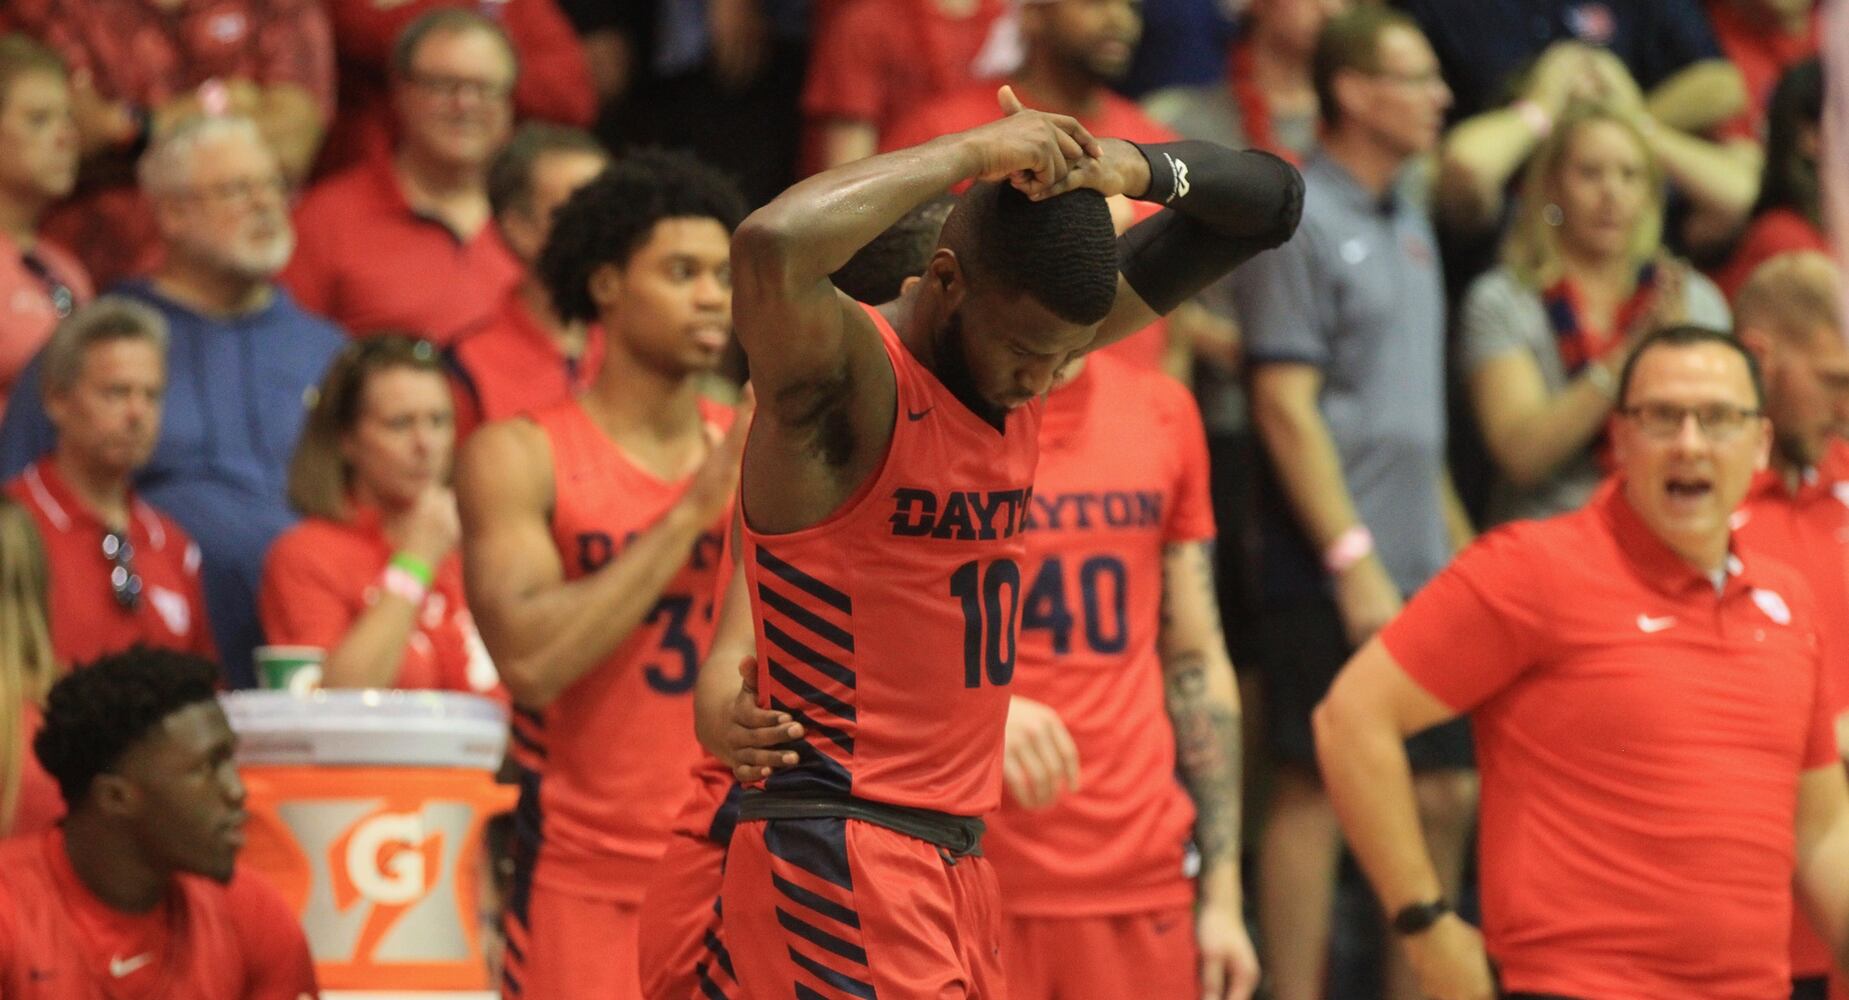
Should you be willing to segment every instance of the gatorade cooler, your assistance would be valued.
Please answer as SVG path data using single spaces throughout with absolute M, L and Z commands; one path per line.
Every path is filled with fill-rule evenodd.
M 354 990 L 481 990 L 490 985 L 481 947 L 479 893 L 484 824 L 495 814 L 512 808 L 517 792 L 493 782 L 506 739 L 506 710 L 496 702 L 472 695 L 426 691 L 239 691 L 220 696 L 239 740 L 238 760 L 248 793 L 249 822 L 241 863 L 271 879 L 301 918 L 323 988 Z

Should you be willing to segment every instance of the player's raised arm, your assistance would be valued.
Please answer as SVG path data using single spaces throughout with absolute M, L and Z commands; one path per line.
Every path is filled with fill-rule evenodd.
M 1074 118 L 1028 111 L 973 129 L 829 170 L 795 185 L 745 220 L 732 238 L 735 330 L 748 356 L 765 417 L 777 422 L 801 417 L 816 404 L 812 388 L 839 385 L 880 363 L 880 347 L 864 314 L 829 284 L 829 275 L 846 264 L 856 252 L 916 206 L 963 180 L 1016 177 L 1042 184 L 1058 183 L 1075 164 L 1098 152 L 1096 143 Z
M 1302 210 L 1303 180 L 1294 167 L 1271 154 L 1255 150 L 1235 151 L 1209 142 L 1189 141 L 1141 145 L 1118 139 L 1102 139 L 1100 156 L 1077 165 L 1060 183 L 1048 187 L 1043 197 L 1082 187 L 1162 205 L 1165 210 L 1132 227 L 1118 240 L 1121 272 L 1116 304 L 1100 328 L 1092 349 L 1108 345 L 1143 328 L 1257 254 L 1284 244 L 1295 233 Z

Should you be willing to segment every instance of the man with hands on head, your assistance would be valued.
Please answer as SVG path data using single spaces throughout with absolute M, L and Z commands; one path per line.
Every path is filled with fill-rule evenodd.
M 1428 996 L 1444 1000 L 1535 997 L 1628 1000 L 1676 996 L 1779 997 L 1789 993 L 1787 934 L 1793 884 L 1838 960 L 1849 951 L 1849 791 L 1834 743 L 1828 677 L 1844 653 L 1827 638 L 1824 616 L 1801 576 L 1733 536 L 1729 521 L 1767 460 L 1771 439 L 1756 363 L 1730 335 L 1677 326 L 1646 337 L 1626 364 L 1611 436 L 1619 471 L 1587 508 L 1557 518 L 1505 525 L 1465 552 L 1347 664 L 1314 717 L 1318 752 L 1329 795 Z M 1418 824 L 1403 738 L 1465 712 L 1472 716 L 1482 776 L 1481 857 L 1484 934 L 1450 912 Z
M 1276 157 L 1190 142 L 1147 146 L 1094 138 L 1070 118 L 1025 110 L 1004 87 L 1003 120 L 834 169 L 794 186 L 742 224 L 733 242 L 737 327 L 761 402 L 742 467 L 743 562 L 757 635 L 756 689 L 768 710 L 804 731 L 786 750 L 743 753 L 742 777 L 762 778 L 767 764 L 797 761 L 743 797 L 722 896 L 733 966 L 746 990 L 1006 996 L 997 950 L 1002 934 L 995 875 L 980 855 L 981 816 L 1001 803 L 1003 732 L 1024 588 L 1024 534 L 1044 394 L 1074 358 L 1131 334 L 1249 257 L 1288 238 L 1300 209 L 1300 178 Z M 951 214 L 921 283 L 881 311 L 839 296 L 827 276 L 911 208 L 962 180 L 976 180 Z M 1120 193 L 1168 207 L 1117 239 L 1103 198 Z

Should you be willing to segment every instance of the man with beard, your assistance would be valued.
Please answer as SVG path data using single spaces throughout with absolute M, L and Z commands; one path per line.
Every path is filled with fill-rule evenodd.
M 346 339 L 334 326 L 305 312 L 274 281 L 294 246 L 281 171 L 254 124 L 246 118 L 199 118 L 178 127 L 149 150 L 140 164 L 141 183 L 154 209 L 164 245 L 165 264 L 152 277 L 128 283 L 118 291 L 153 307 L 167 323 L 170 335 L 162 430 L 151 457 L 134 478 L 141 497 L 175 518 L 202 547 L 207 608 L 229 683 L 239 687 L 254 684 L 250 653 L 260 641 L 255 601 L 264 556 L 273 538 L 297 519 L 285 499 L 286 470 L 305 418 L 304 401 Z M 0 430 L 0 476 L 11 478 L 53 448 L 56 432 L 46 413 L 36 358 L 21 379 Z
M 331 318 L 355 335 L 410 330 L 444 347 L 461 331 L 493 316 L 520 278 L 521 268 L 492 225 L 488 180 L 490 163 L 509 135 L 517 62 L 510 42 L 498 23 L 472 10 L 445 8 L 421 16 L 400 35 L 393 53 L 391 97 L 400 139 L 389 155 L 374 155 L 311 189 L 296 210 L 295 221 L 302 240 L 282 279 L 305 308 Z
M 1179 137 L 1144 114 L 1138 106 L 1109 89 L 1126 74 L 1143 26 L 1140 5 L 1132 0 L 1025 0 L 1018 13 L 1023 44 L 1022 63 L 1009 82 L 1024 105 L 1051 113 L 1073 117 L 1094 136 L 1112 136 L 1138 143 L 1163 143 Z M 988 81 L 955 90 L 919 107 L 881 135 L 881 150 L 893 150 L 916 145 L 939 135 L 962 131 L 1001 117 L 995 101 L 995 82 Z M 1160 366 L 1167 348 L 1168 321 L 1162 319 L 1108 349 L 1115 355 L 1148 367 Z M 1154 213 L 1157 205 L 1113 198 L 1113 215 L 1119 230 Z
M 41 238 L 40 224 L 51 206 L 74 190 L 78 164 L 77 132 L 71 109 L 71 93 L 65 67 L 55 53 L 22 35 L 0 36 L 0 415 L 15 379 L 58 322 L 90 295 L 90 281 L 79 261 L 63 249 Z
M 513 756 L 521 773 L 513 890 L 504 920 L 509 951 L 501 988 L 506 998 L 639 1000 L 638 913 L 646 885 L 668 843 L 673 812 L 687 794 L 686 775 L 699 754 L 693 727 L 693 687 L 711 635 L 722 537 L 731 509 L 750 406 L 735 412 L 701 396 L 730 341 L 732 295 L 728 240 L 744 209 L 732 182 L 689 155 L 642 151 L 624 159 L 578 190 L 560 208 L 537 266 L 561 320 L 600 323 L 606 334 L 604 363 L 584 394 L 479 429 L 463 448 L 456 478 L 469 605 L 515 705 Z
M 215 697 L 217 671 L 209 661 L 179 653 L 136 648 L 98 661 L 60 681 L 49 693 L 43 728 L 33 743 L 37 757 L 59 786 L 69 812 L 60 828 L 0 846 L 0 993 L 12 1000 L 93 1000 L 159 996 L 206 1000 L 307 1000 L 317 993 L 307 942 L 293 914 L 275 889 L 234 864 L 243 840 L 245 790 L 233 760 L 236 739 Z

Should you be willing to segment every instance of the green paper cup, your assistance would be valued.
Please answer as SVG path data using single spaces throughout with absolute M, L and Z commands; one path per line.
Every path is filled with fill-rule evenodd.
M 319 688 L 325 652 L 322 648 L 309 646 L 283 646 L 274 645 L 257 647 L 253 653 L 260 685 L 265 689 L 286 690 L 299 694 L 305 694 Z

